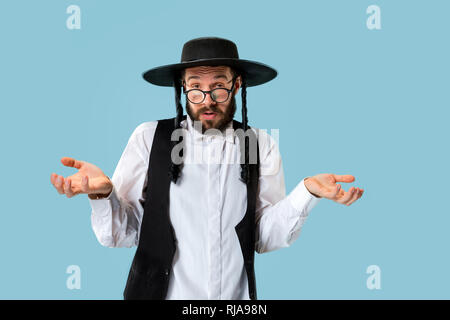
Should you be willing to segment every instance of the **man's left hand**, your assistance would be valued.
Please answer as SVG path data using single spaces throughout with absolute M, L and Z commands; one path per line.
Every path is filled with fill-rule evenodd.
M 353 175 L 320 174 L 314 176 L 305 178 L 304 183 L 306 187 L 310 193 L 317 197 L 326 198 L 334 201 L 348 206 L 350 205 L 361 197 L 364 191 L 365 190 L 361 188 L 351 187 L 348 191 L 344 191 L 341 187 L 341 185 L 335 183 L 339 182 L 352 183 L 355 179 Z

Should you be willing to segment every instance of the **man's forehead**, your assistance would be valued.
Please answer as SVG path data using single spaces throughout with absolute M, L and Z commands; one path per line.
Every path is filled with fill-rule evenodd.
M 198 67 L 186 68 L 185 71 L 185 75 L 186 77 L 190 77 L 195 76 L 195 78 L 200 77 L 216 77 L 224 75 L 228 78 L 229 77 L 231 77 L 231 71 L 230 67 L 226 66 L 196 66 Z

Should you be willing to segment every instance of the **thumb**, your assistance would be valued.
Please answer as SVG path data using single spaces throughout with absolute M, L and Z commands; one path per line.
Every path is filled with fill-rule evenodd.
M 61 162 L 64 166 L 73 167 L 77 169 L 80 169 L 82 165 L 83 162 L 70 157 L 63 157 L 61 160 Z
M 334 178 L 336 182 L 342 182 L 349 183 L 354 181 L 355 179 L 355 177 L 351 175 L 339 175 L 333 174 Z

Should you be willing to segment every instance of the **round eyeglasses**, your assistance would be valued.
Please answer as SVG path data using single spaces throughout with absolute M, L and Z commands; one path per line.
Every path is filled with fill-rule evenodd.
M 234 88 L 236 78 L 232 79 L 226 83 L 233 81 L 231 89 L 223 88 L 216 88 L 212 90 L 205 91 L 198 89 L 192 89 L 185 91 L 183 87 L 184 93 L 189 101 L 194 104 L 199 104 L 203 102 L 206 98 L 206 94 L 210 94 L 211 99 L 217 103 L 221 103 L 226 102 L 229 98 L 230 94 Z

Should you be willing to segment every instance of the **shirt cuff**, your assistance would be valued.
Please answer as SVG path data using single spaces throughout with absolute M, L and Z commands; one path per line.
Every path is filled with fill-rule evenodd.
M 309 192 L 304 183 L 305 178 L 294 188 L 294 190 L 287 196 L 292 206 L 298 211 L 303 213 L 303 214 L 307 215 L 312 208 L 319 202 L 321 198 L 315 196 Z
M 114 184 L 111 192 L 107 197 L 99 199 L 91 199 L 88 197 L 89 202 L 92 208 L 94 214 L 98 214 L 102 216 L 107 215 L 110 211 L 110 207 L 111 209 L 114 205 L 114 204 L 119 202 L 116 191 Z

